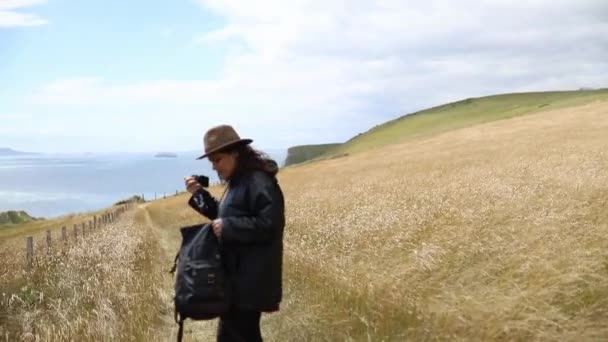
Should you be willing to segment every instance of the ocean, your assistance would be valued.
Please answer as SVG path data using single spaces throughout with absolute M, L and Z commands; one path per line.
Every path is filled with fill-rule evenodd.
M 212 170 L 208 160 L 195 160 L 197 153 L 178 153 L 177 158 L 157 158 L 152 154 L 79 155 L 31 155 L 15 157 L 0 157 L 0 211 L 15 210 L 23 210 L 35 217 L 51 218 L 71 213 L 83 212 L 105 208 L 120 200 L 136 195 L 142 195 L 148 200 L 173 195 L 178 191 L 185 191 L 183 177 L 194 174 L 202 174 L 210 177 L 211 182 L 219 181 L 217 175 Z M 280 150 L 265 151 L 282 166 L 286 154 Z

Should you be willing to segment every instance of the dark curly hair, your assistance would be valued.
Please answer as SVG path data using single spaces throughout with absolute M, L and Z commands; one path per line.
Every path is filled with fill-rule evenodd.
M 237 164 L 234 176 L 240 176 L 257 170 L 264 172 L 274 177 L 278 174 L 279 168 L 277 162 L 264 152 L 257 150 L 246 144 L 236 144 L 221 151 L 226 153 L 237 152 Z

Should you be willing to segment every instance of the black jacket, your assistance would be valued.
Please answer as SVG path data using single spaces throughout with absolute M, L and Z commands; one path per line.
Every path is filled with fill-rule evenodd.
M 228 275 L 233 286 L 234 304 L 236 308 L 245 310 L 278 311 L 282 296 L 283 235 L 285 222 L 283 193 L 274 175 L 258 171 L 229 180 L 226 192 L 220 204 L 205 190 L 195 193 L 188 202 L 191 207 L 210 219 L 221 218 L 223 222 L 223 230 L 221 238 L 222 251 Z

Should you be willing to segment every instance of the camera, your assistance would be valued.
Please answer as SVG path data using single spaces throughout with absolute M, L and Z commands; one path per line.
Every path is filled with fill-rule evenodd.
M 197 182 L 204 188 L 210 187 L 209 186 L 209 179 L 207 176 L 201 175 L 192 175 L 192 176 L 195 180 Z

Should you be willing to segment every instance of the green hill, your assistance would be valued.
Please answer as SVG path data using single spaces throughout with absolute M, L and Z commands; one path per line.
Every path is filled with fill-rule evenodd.
M 285 161 L 284 166 L 287 166 L 295 164 L 304 162 L 315 158 L 337 147 L 341 144 L 319 144 L 317 145 L 307 145 L 295 146 L 288 149 L 287 156 Z
M 406 139 L 444 132 L 449 130 L 467 127 L 482 123 L 524 115 L 546 110 L 579 105 L 596 101 L 608 101 L 608 89 L 600 89 L 598 90 L 590 90 L 520 93 L 497 95 L 478 98 L 471 98 L 438 106 L 403 116 L 375 127 L 324 153 L 320 158 L 325 158 L 358 152 L 402 141 Z
M 20 224 L 40 220 L 40 219 L 32 217 L 24 211 L 8 211 L 0 213 L 0 225 L 5 225 Z

